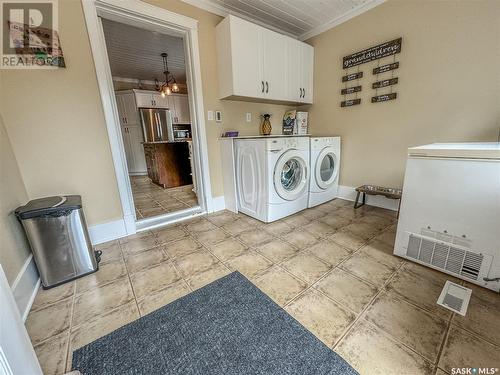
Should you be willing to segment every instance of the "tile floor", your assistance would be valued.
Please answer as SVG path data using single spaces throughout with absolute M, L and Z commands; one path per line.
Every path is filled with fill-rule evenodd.
M 198 201 L 196 195 L 192 190 L 194 186 L 192 184 L 174 188 L 169 188 L 165 189 L 155 184 L 146 176 L 130 176 L 130 178 L 137 219 L 146 218 L 184 209 L 198 205 Z
M 393 212 L 366 206 L 354 211 L 350 202 L 335 200 L 328 203 L 270 224 L 265 224 L 243 215 L 237 215 L 226 211 L 199 218 L 159 230 L 142 233 L 98 246 L 103 252 L 103 261 L 99 272 L 53 289 L 39 292 L 26 323 L 37 354 L 46 374 L 60 374 L 71 367 L 72 351 L 234 270 L 238 270 L 362 374 L 450 374 L 453 367 L 500 367 L 500 298 L 498 294 L 470 285 L 475 290 L 465 319 L 435 304 L 446 279 L 454 279 L 446 275 L 392 256 L 396 220 Z

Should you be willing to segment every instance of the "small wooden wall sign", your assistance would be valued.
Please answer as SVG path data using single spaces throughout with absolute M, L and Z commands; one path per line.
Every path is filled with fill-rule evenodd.
M 399 62 L 394 62 L 396 63 L 392 63 L 381 66 L 373 69 L 373 73 L 374 75 L 383 73 L 389 71 L 394 70 L 399 68 Z
M 343 60 L 343 69 L 345 69 L 362 64 L 388 56 L 396 54 L 401 52 L 402 38 L 400 38 L 387 42 L 381 44 L 344 57 Z
M 356 105 L 359 105 L 361 103 L 361 99 L 359 97 L 358 99 L 354 99 L 343 101 L 341 103 L 341 107 L 348 107 Z
M 356 92 L 360 92 L 362 90 L 362 86 L 360 85 L 358 86 L 356 86 L 342 89 L 341 92 L 342 95 L 346 95 L 351 94 Z
M 394 85 L 398 83 L 398 78 L 396 77 L 397 78 L 393 78 L 380 81 L 376 82 L 373 83 L 372 86 L 373 89 L 376 89 L 389 86 Z
M 397 97 L 397 93 L 389 93 L 391 94 L 386 94 L 372 97 L 371 100 L 372 103 L 376 103 L 383 102 L 396 99 Z
M 358 79 L 363 77 L 363 72 L 361 71 L 362 72 L 358 72 L 346 75 L 342 77 L 342 82 L 347 82 L 353 80 Z

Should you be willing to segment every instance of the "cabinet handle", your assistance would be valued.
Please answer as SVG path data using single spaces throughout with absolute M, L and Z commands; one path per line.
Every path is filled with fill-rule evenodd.
M 303 92 L 303 97 L 304 99 L 306 94 L 306 90 L 304 87 Z
M 266 82 L 266 93 L 270 92 L 269 91 L 269 85 L 267 81 Z
M 264 81 L 261 81 L 262 87 L 262 91 L 260 92 L 264 93 Z

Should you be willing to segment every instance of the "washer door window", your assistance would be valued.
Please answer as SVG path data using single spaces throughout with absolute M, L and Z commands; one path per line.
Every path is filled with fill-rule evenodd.
M 282 198 L 286 200 L 295 200 L 304 193 L 304 191 L 307 187 L 307 174 L 308 172 L 306 162 L 302 157 L 300 152 L 296 150 L 289 150 L 279 158 L 276 164 L 274 172 L 274 184 L 277 194 Z
M 330 187 L 334 182 L 337 176 L 338 172 L 338 160 L 336 155 L 331 148 L 324 148 L 320 153 L 316 161 L 315 172 L 315 177 L 317 185 L 322 189 L 326 189 Z

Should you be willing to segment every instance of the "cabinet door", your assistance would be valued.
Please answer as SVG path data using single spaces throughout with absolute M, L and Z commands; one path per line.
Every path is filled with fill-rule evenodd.
M 181 95 L 179 98 L 179 103 L 180 109 L 176 110 L 179 117 L 179 122 L 183 124 L 191 124 L 190 117 L 189 103 L 188 96 L 186 95 Z
M 129 126 L 128 129 L 128 134 L 130 145 L 130 150 L 132 158 L 132 166 L 128 168 L 130 173 L 146 173 L 147 171 L 144 149 L 142 144 L 143 140 L 143 134 L 141 126 Z
M 285 63 L 286 59 L 286 39 L 283 35 L 264 29 L 262 32 L 262 43 L 261 43 L 263 59 L 263 69 L 265 85 L 265 96 L 270 99 L 281 100 L 286 100 L 286 81 L 287 77 L 286 72 L 287 68 Z
M 133 93 L 126 93 L 121 95 L 122 103 L 124 110 L 127 125 L 140 125 L 139 113 L 136 105 L 135 96 Z
M 131 148 L 131 144 L 130 140 L 129 129 L 126 125 L 122 129 L 122 135 L 126 159 L 129 172 L 133 171 L 134 165 L 134 159 Z
M 186 124 L 190 124 L 190 117 L 188 99 L 187 95 L 180 94 L 170 96 L 172 104 L 170 108 L 172 113 L 173 123 Z
M 180 123 L 180 113 L 179 113 L 181 108 L 180 101 L 180 96 L 178 95 L 171 95 L 170 97 L 169 95 L 170 104 L 170 108 L 169 106 L 172 116 L 172 122 L 175 124 Z
M 140 108 L 150 108 L 154 107 L 153 103 L 152 96 L 150 93 L 136 92 L 135 94 L 137 107 Z
M 121 126 L 126 126 L 126 114 L 123 101 L 123 96 L 122 94 L 118 94 L 114 96 L 116 97 L 117 109 Z
M 168 98 L 169 96 L 162 97 L 160 93 L 154 93 L 153 95 L 152 93 L 152 97 L 155 109 L 156 108 L 167 108 L 169 107 Z
M 265 97 L 264 89 L 264 80 L 262 72 L 262 64 L 263 58 L 261 44 L 261 27 L 246 21 L 236 18 L 231 18 L 230 36 L 231 40 L 232 58 L 231 64 L 233 71 L 233 95 L 253 97 Z
M 301 101 L 307 103 L 313 103 L 313 80 L 314 58 L 314 48 L 311 46 L 301 42 L 301 61 L 302 83 L 303 93 Z
M 289 38 L 287 41 L 287 99 L 290 100 L 299 102 L 301 100 L 302 92 L 302 71 L 301 67 L 302 57 L 302 52 L 300 46 L 300 42 L 296 40 Z

